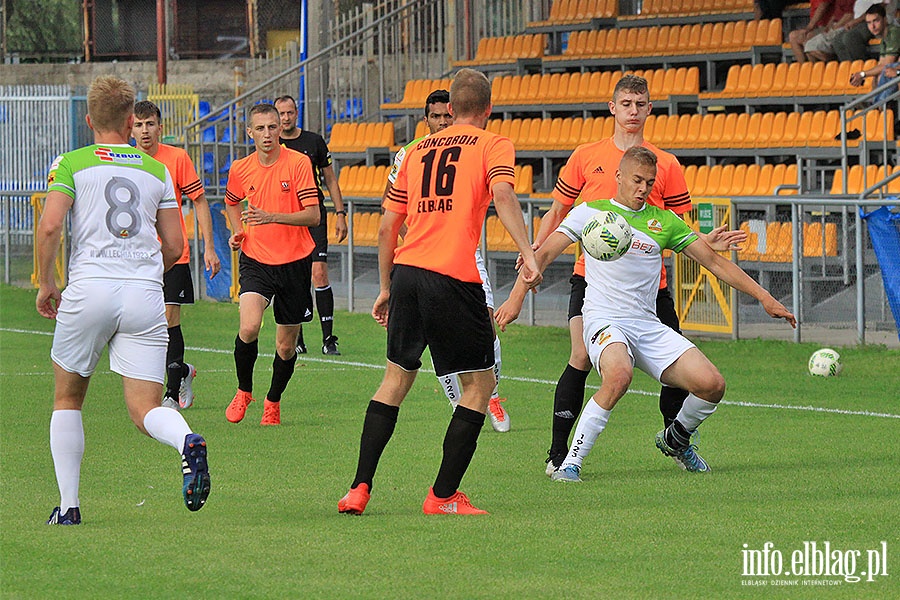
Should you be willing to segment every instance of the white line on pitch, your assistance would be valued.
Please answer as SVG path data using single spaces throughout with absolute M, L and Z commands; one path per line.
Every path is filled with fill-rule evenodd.
M 719 404 L 733 406 L 787 410 L 795 410 L 847 415 L 900 419 L 900 414 L 882 413 L 867 411 L 848 410 L 810 406 L 798 406 L 778 404 L 771 404 L 723 400 Z M 331 364 L 341 366 L 352 366 L 373 369 L 383 369 L 385 365 L 351 361 L 319 358 L 302 355 L 297 360 Z M 503 375 L 501 379 L 522 382 L 555 385 L 557 381 L 551 380 Z M 186 346 L 186 350 L 209 353 L 232 355 L 234 351 L 209 348 Z M 52 332 L 34 331 L 10 328 L 0 328 L 1 331 L 16 333 L 53 336 Z M 631 389 L 628 393 L 649 396 L 657 396 L 658 392 Z M 260 357 L 273 358 L 274 354 L 260 354 Z M 430 369 L 423 368 L 419 370 L 426 373 L 435 373 Z M 20 375 L 42 375 L 45 373 L 20 373 Z

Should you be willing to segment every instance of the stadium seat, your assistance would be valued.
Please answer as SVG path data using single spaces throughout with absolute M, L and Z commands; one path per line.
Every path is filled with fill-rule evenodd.
M 771 181 L 774 169 L 774 165 L 770 164 L 765 164 L 760 167 L 759 174 L 757 180 L 757 184 L 753 194 L 758 196 L 771 195 L 774 187 L 771 183 Z
M 694 186 L 691 190 L 692 195 L 702 196 L 707 194 L 710 171 L 710 167 L 707 165 L 702 165 L 698 167 L 695 179 Z
M 759 185 L 761 166 L 757 164 L 752 164 L 747 166 L 744 178 L 744 184 L 740 191 L 735 194 L 739 196 L 751 196 L 756 195 L 757 186 Z
M 730 188 L 728 188 L 724 195 L 731 197 L 742 195 L 745 185 L 745 181 L 748 170 L 748 165 L 744 164 L 734 165 L 734 171 L 731 177 L 731 183 Z
M 686 185 L 689 191 L 694 192 L 694 183 L 698 167 L 699 166 L 691 164 L 692 165 L 682 166 L 683 176 L 685 180 Z

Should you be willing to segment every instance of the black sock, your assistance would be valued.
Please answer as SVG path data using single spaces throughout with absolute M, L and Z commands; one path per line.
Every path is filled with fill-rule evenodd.
M 674 422 L 689 392 L 683 389 L 663 386 L 660 393 L 659 400 L 659 408 L 664 420 L 664 427 L 667 427 Z
M 586 380 L 591 371 L 583 371 L 568 364 L 557 384 L 554 400 L 554 411 L 552 423 L 552 438 L 550 450 L 551 457 L 558 456 L 563 456 L 567 453 L 569 437 L 583 406 Z
M 244 342 L 238 335 L 235 340 L 235 346 L 234 355 L 239 389 L 248 393 L 252 392 L 253 382 L 253 370 L 258 354 L 258 340 L 248 343 Z
M 169 338 L 166 355 L 167 373 L 167 393 L 173 397 L 177 398 L 184 371 L 184 340 L 180 325 L 167 329 Z
M 334 298 L 332 289 L 330 285 L 323 288 L 315 288 L 315 302 L 321 325 L 323 340 L 323 344 L 333 333 Z
M 477 444 L 477 440 L 484 423 L 485 415 L 458 405 L 448 426 L 443 443 L 443 458 L 433 486 L 433 494 L 439 498 L 447 498 L 455 494 L 474 454 Z
M 665 440 L 668 445 L 675 450 L 679 450 L 687 447 L 690 443 L 691 434 L 686 429 L 679 421 L 675 420 L 670 426 L 665 429 L 664 436 Z
M 266 398 L 271 402 L 279 402 L 284 391 L 293 374 L 297 356 L 295 353 L 288 361 L 283 360 L 276 352 L 273 362 L 273 372 L 269 391 L 267 393 Z
M 297 345 L 300 346 L 304 346 L 304 340 L 302 326 L 301 324 L 298 334 L 297 341 Z
M 371 493 L 373 485 L 373 478 L 383 451 L 392 436 L 398 417 L 399 407 L 390 406 L 372 399 L 368 405 L 364 421 L 361 437 L 357 472 L 351 488 L 355 488 L 362 483 L 366 483 Z

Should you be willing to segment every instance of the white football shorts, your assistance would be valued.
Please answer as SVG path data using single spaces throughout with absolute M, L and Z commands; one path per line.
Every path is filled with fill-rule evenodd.
M 585 314 L 583 334 L 591 363 L 599 370 L 599 361 L 602 351 L 611 343 L 620 342 L 625 344 L 632 359 L 633 365 L 659 381 L 663 372 L 689 349 L 695 347 L 693 343 L 656 319 L 611 319 L 599 317 L 590 318 Z
M 102 280 L 92 279 L 71 283 L 62 293 L 51 352 L 51 359 L 66 371 L 88 377 L 93 374 L 104 347 L 108 345 L 111 370 L 129 378 L 164 383 L 168 337 L 162 288 L 115 280 Z
M 492 310 L 494 309 L 494 301 L 491 283 L 487 271 L 485 262 L 479 249 L 476 249 L 475 255 L 476 263 L 482 281 L 482 285 L 486 299 L 486 306 Z

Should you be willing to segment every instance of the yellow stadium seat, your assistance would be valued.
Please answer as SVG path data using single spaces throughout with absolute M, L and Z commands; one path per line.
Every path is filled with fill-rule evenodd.
M 694 187 L 690 189 L 692 196 L 702 196 L 708 194 L 708 184 L 711 168 L 707 165 L 702 165 L 698 167 L 694 183 Z
M 720 196 L 728 196 L 732 187 L 736 166 L 732 164 L 720 166 L 719 184 L 715 191 L 715 195 Z
M 762 196 L 771 195 L 773 191 L 773 187 L 771 184 L 771 180 L 774 169 L 774 165 L 770 164 L 765 164 L 760 167 L 759 174 L 757 180 L 757 185 L 752 195 Z
M 683 174 L 687 187 L 689 191 L 694 191 L 694 183 L 698 167 L 694 164 L 683 167 Z
M 725 190 L 724 195 L 733 197 L 741 195 L 744 189 L 746 176 L 748 171 L 748 165 L 744 164 L 734 165 L 734 172 L 729 176 L 730 180 L 730 186 Z
M 761 166 L 757 164 L 747 165 L 745 174 L 743 187 L 735 194 L 739 196 L 751 196 L 756 195 L 756 190 L 759 183 Z

